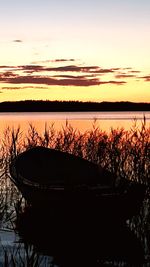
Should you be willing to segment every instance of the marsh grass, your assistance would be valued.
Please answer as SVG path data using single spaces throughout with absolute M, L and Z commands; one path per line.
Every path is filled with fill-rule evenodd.
M 137 217 L 128 222 L 129 226 L 141 240 L 144 248 L 146 257 L 150 258 L 150 206 L 149 202 L 150 188 L 150 127 L 147 127 L 145 117 L 141 123 L 141 127 L 138 127 L 135 119 L 130 130 L 126 130 L 123 128 L 112 129 L 108 132 L 102 131 L 97 125 L 96 120 L 94 121 L 90 131 L 86 131 L 82 133 L 78 130 L 73 128 L 67 120 L 65 125 L 61 130 L 57 131 L 54 124 L 49 125 L 45 124 L 45 129 L 43 133 L 38 132 L 34 126 L 35 125 L 29 124 L 28 133 L 23 133 L 19 127 L 16 129 L 7 127 L 0 139 L 0 228 L 9 228 L 14 229 L 15 218 L 21 213 L 26 205 L 26 203 L 17 189 L 10 181 L 9 166 L 10 162 L 20 153 L 35 146 L 42 146 L 56 149 L 74 154 L 96 163 L 102 167 L 112 172 L 116 178 L 116 184 L 120 178 L 133 180 L 145 184 L 147 189 L 145 202 L 141 210 L 141 214 Z M 38 262 L 34 265 L 27 265 L 27 258 L 26 261 L 26 265 L 16 265 L 18 264 L 15 260 L 15 251 L 11 252 L 5 251 L 4 255 L 6 266 L 8 266 L 8 260 L 14 262 L 12 266 L 42 266 L 40 265 L 36 265 Z
M 113 173 L 116 178 L 116 184 L 120 179 L 130 179 L 145 184 L 147 188 L 147 193 L 149 196 L 150 188 L 150 127 L 147 127 L 145 117 L 141 123 L 141 127 L 137 126 L 136 120 L 134 120 L 131 129 L 128 131 L 122 128 L 112 129 L 108 132 L 102 131 L 97 125 L 96 119 L 94 120 L 90 130 L 83 133 L 71 126 L 67 120 L 66 123 L 59 132 L 55 128 L 54 123 L 49 125 L 45 124 L 45 129 L 43 133 L 39 133 L 34 126 L 30 123 L 27 133 L 23 133 L 19 127 L 15 129 L 13 128 L 7 127 L 0 139 L 0 214 L 0 218 L 8 216 L 3 216 L 5 211 L 10 210 L 10 203 L 14 203 L 15 211 L 18 210 L 18 203 L 20 203 L 21 196 L 16 187 L 10 182 L 9 166 L 13 158 L 15 158 L 19 153 L 36 146 L 42 146 L 52 148 L 70 153 L 96 163 L 100 166 Z
M 133 126 L 128 131 L 122 128 L 112 129 L 109 133 L 101 130 L 97 125 L 96 120 L 94 121 L 90 131 L 86 131 L 82 134 L 79 130 L 75 129 L 66 120 L 66 125 L 61 130 L 57 131 L 52 123 L 49 127 L 46 123 L 44 133 L 39 133 L 33 125 L 29 124 L 28 132 L 26 134 L 22 133 L 20 127 L 16 129 L 8 127 L 1 138 L 0 143 L 0 164 L 1 170 L 6 176 L 9 175 L 9 165 L 12 159 L 25 150 L 35 146 L 42 146 L 57 149 L 63 151 L 65 151 L 92 161 L 109 170 L 118 178 L 125 178 L 143 183 L 149 187 L 150 181 L 149 173 L 150 163 L 149 159 L 150 157 L 150 127 L 146 126 L 146 121 L 144 118 L 141 124 L 141 128 L 137 127 L 136 121 L 133 122 Z
M 6 267 L 49 267 L 55 267 L 57 266 L 53 264 L 53 258 L 51 257 L 42 256 L 38 253 L 35 250 L 34 246 L 27 244 L 23 244 L 19 243 L 14 246 L 16 247 L 7 247 L 7 248 L 2 245 L 0 246 L 2 247 L 1 252 L 1 258 L 3 255 L 4 260 L 3 261 L 3 266 Z

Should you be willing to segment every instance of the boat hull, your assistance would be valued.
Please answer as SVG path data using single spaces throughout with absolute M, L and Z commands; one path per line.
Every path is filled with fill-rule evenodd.
M 87 161 L 80 159 L 69 154 L 65 153 L 65 160 L 62 162 L 69 164 L 69 159 L 72 165 L 79 168 L 76 171 L 79 175 L 76 180 L 74 175 L 69 181 L 70 170 L 66 173 L 67 167 L 61 164 L 61 168 L 64 178 L 65 172 L 68 179 L 66 179 L 58 176 L 55 184 L 53 178 L 51 180 L 51 172 L 49 175 L 50 179 L 48 184 L 47 179 L 45 184 L 34 179 L 23 177 L 18 168 L 20 162 L 24 162 L 24 155 L 27 156 L 25 151 L 20 158 L 20 156 L 13 161 L 10 166 L 10 170 L 11 178 L 29 204 L 36 209 L 45 209 L 47 212 L 48 208 L 52 212 L 60 214 L 64 216 L 63 214 L 70 214 L 70 216 L 75 216 L 80 218 L 85 217 L 96 218 L 98 213 L 101 220 L 110 221 L 108 220 L 124 221 L 139 213 L 142 202 L 144 198 L 145 190 L 144 186 L 136 183 L 125 180 L 117 187 L 113 187 L 112 183 L 99 183 L 104 178 L 99 177 L 98 169 L 97 165 L 90 163 Z M 36 147 L 36 156 L 43 155 L 44 149 L 37 149 Z M 58 152 L 59 160 L 63 159 L 64 155 L 62 152 Z M 84 171 L 85 169 L 88 177 L 82 177 Z M 51 157 L 47 159 L 49 166 L 51 163 Z M 55 160 L 58 160 L 57 151 L 55 155 Z M 60 173 L 59 169 L 56 173 Z M 49 150 L 47 155 L 50 155 Z M 27 155 L 30 154 L 30 150 Z M 32 158 L 34 153 L 32 152 Z M 59 167 L 59 161 L 57 163 Z M 52 161 L 54 161 L 54 157 Z

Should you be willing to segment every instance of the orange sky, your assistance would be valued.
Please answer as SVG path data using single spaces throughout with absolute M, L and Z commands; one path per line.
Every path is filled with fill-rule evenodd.
M 92 1 L 86 0 L 79 1 L 59 0 L 53 2 L 46 0 L 41 1 L 29 0 L 24 1 L 14 0 L 15 1 L 7 0 L 0 4 L 1 12 L 0 20 L 1 28 L 0 53 L 0 101 L 13 101 L 25 99 L 60 100 L 105 101 L 121 101 L 150 102 L 150 37 L 149 33 L 150 23 L 150 2 L 146 0 L 141 1 L 130 0 L 122 1 L 116 0 L 112 1 L 108 0 L 106 1 L 96 0 Z

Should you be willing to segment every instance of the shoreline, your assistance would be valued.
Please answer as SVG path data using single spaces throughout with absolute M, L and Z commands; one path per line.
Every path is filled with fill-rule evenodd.
M 26 100 L 28 101 L 8 102 L 1 102 L 0 105 L 0 113 L 7 112 L 132 112 L 141 111 L 143 112 L 150 111 L 150 103 L 146 103 L 124 102 L 125 101 L 119 102 L 91 102 L 69 101 L 45 101 L 39 100 L 41 101 Z

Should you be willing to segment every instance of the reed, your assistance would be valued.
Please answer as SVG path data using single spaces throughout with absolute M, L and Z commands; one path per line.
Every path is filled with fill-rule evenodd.
M 0 138 L 0 198 L 1 202 L 0 207 L 0 217 L 3 213 L 4 202 L 7 203 L 6 208 L 11 202 L 13 203 L 22 197 L 14 185 L 10 182 L 9 166 L 11 161 L 20 153 L 35 146 L 42 146 L 52 148 L 71 153 L 89 160 L 96 163 L 107 170 L 109 170 L 116 178 L 116 183 L 120 178 L 128 179 L 143 183 L 147 186 L 147 192 L 149 195 L 150 189 L 150 177 L 149 173 L 150 167 L 150 127 L 147 126 L 145 118 L 144 118 L 140 128 L 138 128 L 135 120 L 132 127 L 128 131 L 122 128 L 113 129 L 109 132 L 102 131 L 97 125 L 96 120 L 94 121 L 90 131 L 82 133 L 78 130 L 73 128 L 67 120 L 65 125 L 61 130 L 57 131 L 54 126 L 54 124 L 49 125 L 45 124 L 45 129 L 43 133 L 38 133 L 34 125 L 30 124 L 27 133 L 22 133 L 20 126 L 16 129 L 8 127 L 5 130 L 3 134 Z
M 132 127 L 129 131 L 122 128 L 112 129 L 109 133 L 101 130 L 97 125 L 95 120 L 90 131 L 82 133 L 78 130 L 73 128 L 67 120 L 65 127 L 58 131 L 57 132 L 53 124 L 49 125 L 45 125 L 45 131 L 42 133 L 37 132 L 36 128 L 30 123 L 28 131 L 25 136 L 22 133 L 20 128 L 14 129 L 7 128 L 1 138 L 0 157 L 1 173 L 9 174 L 9 165 L 11 160 L 21 152 L 35 146 L 42 146 L 56 149 L 68 152 L 87 159 L 98 164 L 112 172 L 117 178 L 125 178 L 138 181 L 138 182 L 146 184 L 149 188 L 150 180 L 149 174 L 150 142 L 150 127 L 146 126 L 146 121 L 144 118 L 140 128 L 138 128 L 135 120 Z
M 6 248 L 5 246 L 1 245 L 2 249 L 1 250 L 1 257 L 2 259 L 1 266 L 8 267 L 44 267 L 42 266 L 48 267 L 52 267 L 57 266 L 53 264 L 53 258 L 49 256 L 41 256 L 35 249 L 32 245 L 18 243 L 15 247 L 8 247 Z
M 150 127 L 147 127 L 145 117 L 140 127 L 137 127 L 136 119 L 129 131 L 122 128 L 112 129 L 108 132 L 102 131 L 97 125 L 96 119 L 93 123 L 90 130 L 82 133 L 78 130 L 73 128 L 67 120 L 66 125 L 60 131 L 56 130 L 54 124 L 49 125 L 45 124 L 45 129 L 43 133 L 37 131 L 34 125 L 30 124 L 27 133 L 23 133 L 19 127 L 16 129 L 8 127 L 0 138 L 0 228 L 9 228 L 14 229 L 15 219 L 26 205 L 25 201 L 14 185 L 10 181 L 9 167 L 10 161 L 20 153 L 35 146 L 42 146 L 52 148 L 71 153 L 89 160 L 112 172 L 116 178 L 116 182 L 121 178 L 133 180 L 145 184 L 147 188 L 147 197 L 139 216 L 128 223 L 129 226 L 141 240 L 145 250 L 145 254 L 150 256 L 150 243 L 149 239 L 150 219 L 150 205 L 149 201 L 150 189 Z M 20 266 L 16 261 L 15 252 L 11 252 L 5 251 L 4 256 L 6 262 L 5 266 L 9 266 L 8 262 L 12 261 L 14 265 L 11 266 Z M 22 266 L 32 266 L 23 264 Z

